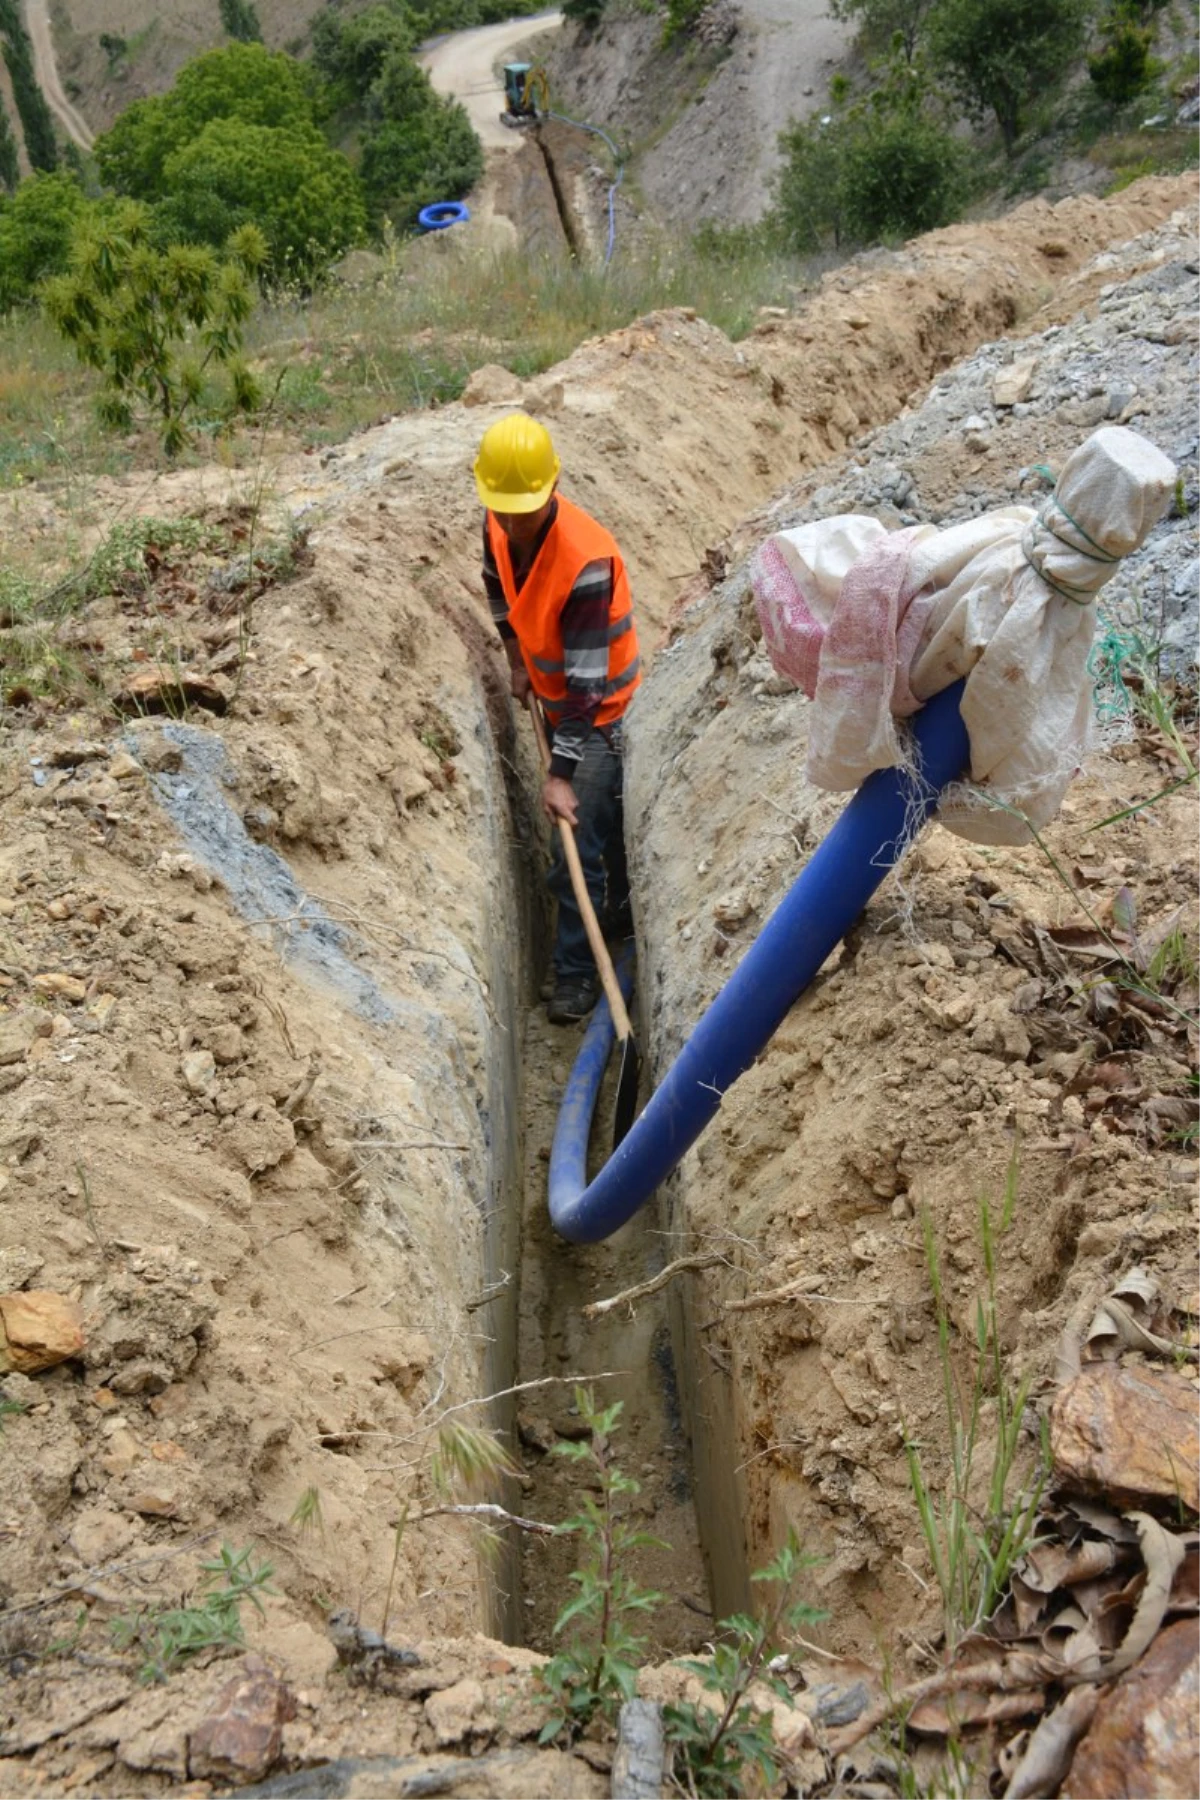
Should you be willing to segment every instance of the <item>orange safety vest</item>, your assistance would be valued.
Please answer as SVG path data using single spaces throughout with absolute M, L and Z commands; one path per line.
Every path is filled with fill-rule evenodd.
M 556 723 L 567 695 L 561 613 L 578 577 L 590 562 L 611 558 L 613 574 L 608 633 L 608 666 L 605 694 L 594 721 L 597 726 L 608 725 L 621 716 L 641 679 L 639 650 L 627 575 L 618 547 L 609 533 L 585 512 L 559 494 L 556 517 L 518 594 L 507 537 L 492 512 L 488 513 L 488 537 L 508 608 L 508 621 L 517 639 L 533 690 L 541 700 L 552 724 Z

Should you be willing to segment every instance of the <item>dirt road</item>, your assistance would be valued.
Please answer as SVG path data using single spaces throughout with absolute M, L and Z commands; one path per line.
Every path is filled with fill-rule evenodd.
M 36 78 L 50 108 L 70 138 L 83 150 L 91 150 L 95 138 L 84 119 L 68 98 L 60 82 L 51 33 L 47 0 L 26 0 L 25 11 L 26 24 L 31 40 Z
M 520 145 L 521 135 L 502 126 L 498 118 L 503 104 L 502 91 L 494 75 L 495 64 L 509 49 L 541 32 L 559 28 L 563 15 L 555 10 L 449 35 L 424 46 L 418 56 L 437 92 L 460 100 L 485 148 L 512 150 Z

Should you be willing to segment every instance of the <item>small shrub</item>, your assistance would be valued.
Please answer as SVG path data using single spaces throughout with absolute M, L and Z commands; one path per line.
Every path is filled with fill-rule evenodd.
M 1154 33 L 1151 27 L 1140 25 L 1128 10 L 1118 9 L 1105 20 L 1101 28 L 1105 42 L 1102 50 L 1088 57 L 1088 72 L 1093 85 L 1104 100 L 1114 107 L 1125 105 L 1146 89 L 1161 69 L 1151 54 Z
M 554 1452 L 582 1466 L 601 1497 L 585 1494 L 581 1512 L 560 1527 L 562 1532 L 578 1534 L 587 1550 L 582 1567 L 570 1575 L 579 1592 L 562 1609 L 553 1628 L 556 1637 L 573 1624 L 572 1640 L 543 1666 L 539 1677 L 549 1704 L 549 1713 L 538 1742 L 573 1741 L 597 1714 L 612 1719 L 623 1702 L 633 1697 L 639 1659 L 645 1640 L 631 1625 L 659 1602 L 661 1595 L 637 1585 L 622 1566 L 624 1557 L 634 1548 L 659 1542 L 629 1526 L 625 1503 L 640 1492 L 639 1483 L 625 1475 L 613 1459 L 611 1441 L 623 1409 L 620 1402 L 598 1411 L 592 1392 L 576 1387 L 576 1406 L 591 1435 L 586 1442 L 557 1442 Z
M 262 32 L 257 10 L 251 0 L 219 0 L 219 13 L 222 26 L 228 36 L 240 42 L 262 42 Z
M 942 119 L 933 89 L 920 58 L 910 63 L 897 55 L 877 73 L 877 85 L 867 96 L 831 114 L 811 119 L 780 136 L 785 159 L 777 184 L 776 215 L 784 240 L 797 250 L 814 250 L 829 242 L 872 243 L 888 237 L 911 235 L 941 226 L 957 216 L 967 192 L 964 152 Z
M 752 1576 L 752 1581 L 775 1587 L 775 1596 L 761 1617 L 734 1615 L 719 1623 L 723 1639 L 715 1644 L 711 1661 L 690 1660 L 684 1664 L 720 1697 L 716 1707 L 691 1702 L 668 1705 L 663 1709 L 667 1738 L 673 1749 L 675 1779 L 684 1793 L 713 1799 L 745 1792 L 747 1772 L 753 1772 L 754 1792 L 770 1789 L 779 1779 L 780 1769 L 769 1716 L 756 1709 L 747 1696 L 759 1681 L 790 1703 L 790 1691 L 767 1668 L 789 1633 L 822 1621 L 828 1614 L 794 1598 L 797 1577 L 820 1560 L 803 1554 L 794 1533 L 790 1532 L 775 1561 Z
M 76 241 L 70 272 L 49 282 L 43 292 L 46 312 L 82 361 L 103 377 L 98 409 L 102 422 L 110 429 L 127 430 L 133 421 L 135 402 L 142 402 L 155 420 L 166 453 L 174 456 L 188 440 L 188 421 L 202 395 L 207 371 L 220 370 L 229 382 L 231 407 L 248 412 L 259 404 L 258 388 L 241 357 L 244 324 L 254 304 L 250 280 L 266 258 L 265 244 L 255 227 L 244 227 L 231 238 L 223 258 L 205 246 L 173 245 L 161 252 L 150 243 L 147 210 L 131 203 Z
M 113 1639 L 119 1650 L 137 1649 L 142 1658 L 138 1679 L 145 1684 L 163 1681 L 186 1661 L 205 1650 L 242 1647 L 244 1638 L 240 1615 L 242 1603 L 248 1600 L 262 1615 L 262 1596 L 275 1592 L 268 1585 L 273 1569 L 269 1563 L 254 1565 L 250 1548 L 235 1550 L 224 1543 L 217 1558 L 201 1563 L 202 1581 L 192 1604 L 171 1608 L 148 1609 L 112 1620 Z

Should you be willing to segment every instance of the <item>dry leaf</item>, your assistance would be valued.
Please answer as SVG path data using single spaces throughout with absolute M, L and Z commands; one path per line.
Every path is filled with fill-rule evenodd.
M 1005 1800 L 1032 1800 L 1036 1797 L 1055 1794 L 1068 1773 L 1076 1746 L 1092 1722 L 1100 1696 L 1101 1689 L 1091 1684 L 1073 1688 L 1054 1711 L 1043 1718 L 1031 1736 L 1005 1790 Z
M 1140 1657 L 1149 1646 L 1161 1626 L 1169 1601 L 1175 1573 L 1184 1558 L 1186 1548 L 1182 1540 L 1170 1535 L 1149 1513 L 1131 1512 L 1128 1516 L 1137 1529 L 1147 1572 L 1146 1583 L 1126 1637 L 1105 1671 L 1106 1678 L 1121 1673 Z

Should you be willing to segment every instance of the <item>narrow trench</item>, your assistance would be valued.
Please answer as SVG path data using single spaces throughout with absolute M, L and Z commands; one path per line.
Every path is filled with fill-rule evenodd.
M 551 1026 L 535 996 L 517 1030 L 523 1110 L 523 1190 L 520 1195 L 520 1250 L 515 1382 L 554 1381 L 519 1395 L 514 1438 L 524 1474 L 520 1511 L 557 1524 L 579 1512 L 588 1479 L 586 1466 L 552 1453 L 555 1441 L 585 1438 L 571 1383 L 560 1378 L 578 1374 L 593 1383 L 597 1405 L 624 1404 L 614 1443 L 614 1460 L 641 1488 L 628 1505 L 636 1529 L 660 1541 L 631 1553 L 627 1571 L 638 1584 L 662 1594 L 662 1601 L 638 1625 L 646 1633 L 648 1654 L 658 1656 L 696 1651 L 713 1635 L 710 1590 L 694 1501 L 690 1450 L 681 1405 L 666 1292 L 590 1321 L 583 1318 L 582 1307 L 646 1279 L 667 1260 L 655 1207 L 647 1208 L 609 1241 L 595 1246 L 574 1246 L 558 1238 L 550 1223 L 547 1201 L 548 1161 L 561 1094 L 582 1037 L 582 1028 Z M 553 1651 L 555 1618 L 576 1589 L 569 1579 L 584 1551 L 576 1537 L 522 1539 L 519 1613 L 514 1634 L 531 1649 Z M 532 890 L 520 911 L 531 924 L 533 967 L 539 971 L 549 963 L 540 842 L 526 838 L 525 875 Z M 611 1082 L 602 1097 L 593 1134 L 592 1167 L 604 1162 L 611 1134 Z
M 534 127 L 534 137 L 543 160 L 564 236 L 573 258 L 578 259 L 582 252 L 576 225 L 562 188 L 552 153 L 545 141 L 540 127 Z

